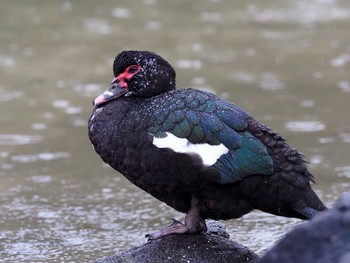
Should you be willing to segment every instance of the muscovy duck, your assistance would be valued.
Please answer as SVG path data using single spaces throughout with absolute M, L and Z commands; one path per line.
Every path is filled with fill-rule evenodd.
M 174 219 L 172 224 L 155 233 L 148 235 L 149 240 L 172 234 L 190 233 L 194 234 L 206 231 L 206 218 L 227 220 L 240 217 L 255 209 L 281 216 L 308 219 L 326 208 L 312 189 L 313 176 L 308 170 L 303 155 L 295 149 L 290 147 L 282 136 L 255 119 L 243 109 L 210 93 L 190 88 L 176 89 L 175 81 L 176 73 L 172 66 L 164 59 L 153 52 L 129 50 L 116 55 L 113 65 L 114 78 L 109 88 L 94 100 L 94 108 L 88 124 L 89 136 L 95 150 L 106 163 L 122 174 L 134 184 L 161 201 L 186 215 L 184 224 Z

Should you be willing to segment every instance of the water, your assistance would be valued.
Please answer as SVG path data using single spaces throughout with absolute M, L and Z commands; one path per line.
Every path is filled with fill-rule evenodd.
M 87 120 L 92 109 L 91 101 L 105 89 L 112 78 L 111 64 L 116 54 L 124 49 L 142 49 L 155 51 L 167 59 L 177 70 L 177 83 L 179 87 L 190 86 L 211 91 L 245 108 L 257 118 L 283 134 L 292 145 L 304 153 L 317 180 L 314 188 L 327 205 L 331 205 L 343 192 L 349 190 L 350 104 L 350 40 L 348 34 L 350 18 L 350 3 L 341 0 L 283 1 L 271 1 L 267 2 L 215 0 L 205 1 L 105 1 L 97 3 L 93 1 L 6 1 L 1 2 L 0 17 L 0 227 L 0 259 L 5 262 L 86 262 L 144 243 L 144 235 L 169 223 L 169 217 L 184 218 L 180 214 L 160 203 L 132 185 L 102 162 L 92 149 L 87 137 Z M 238 220 L 231 220 L 225 223 L 231 238 L 261 253 L 301 221 L 294 219 L 280 218 L 254 211 Z

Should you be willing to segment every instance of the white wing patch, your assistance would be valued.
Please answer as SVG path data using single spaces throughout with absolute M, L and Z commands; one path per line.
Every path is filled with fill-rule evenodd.
M 153 139 L 153 145 L 159 148 L 169 148 L 179 153 L 195 153 L 199 155 L 202 159 L 204 165 L 209 166 L 213 165 L 222 155 L 227 153 L 230 150 L 222 144 L 218 145 L 210 145 L 205 143 L 199 144 L 194 144 L 190 143 L 187 139 L 183 138 L 179 138 L 170 133 L 166 132 L 167 136 L 163 138 L 159 138 L 155 137 Z

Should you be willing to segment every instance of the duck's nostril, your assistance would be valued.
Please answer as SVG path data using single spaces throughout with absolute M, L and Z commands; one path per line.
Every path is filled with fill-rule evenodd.
M 118 83 L 114 83 L 110 86 L 110 90 L 114 90 L 115 88 L 119 87 L 119 81 Z

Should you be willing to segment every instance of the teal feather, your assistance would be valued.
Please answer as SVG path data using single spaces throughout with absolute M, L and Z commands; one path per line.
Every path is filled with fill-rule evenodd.
M 181 138 L 185 138 L 189 137 L 192 131 L 191 127 L 186 118 L 184 118 L 181 122 L 176 125 L 175 125 L 173 130 L 171 130 L 172 133 Z
M 192 128 L 190 135 L 187 138 L 190 142 L 195 143 L 201 143 L 205 142 L 205 134 L 203 129 L 201 125 L 197 125 L 193 127 Z
M 215 133 L 216 136 L 220 143 L 224 144 L 225 146 L 226 147 L 231 150 L 237 149 L 241 146 L 242 142 L 242 138 L 241 137 L 238 133 L 234 132 L 233 133 L 231 129 L 224 128 L 226 129 L 219 130 L 221 131 Z
M 185 112 L 186 118 L 188 121 L 190 125 L 195 126 L 200 124 L 201 120 L 201 119 L 198 113 L 195 112 L 191 110 L 188 110 Z
M 220 110 L 215 113 L 218 118 L 227 125 L 233 129 L 237 131 L 241 131 L 247 128 L 246 116 L 240 112 L 229 110 L 231 111 L 224 110 Z
M 149 128 L 150 133 L 157 137 L 165 137 L 167 131 L 180 138 L 185 138 L 192 144 L 205 143 L 212 145 L 217 145 L 222 144 L 229 149 L 229 152 L 221 156 L 213 166 L 215 168 L 219 170 L 220 177 L 211 179 L 221 184 L 238 182 L 247 176 L 256 174 L 265 175 L 270 175 L 273 171 L 273 162 L 264 144 L 247 131 L 248 124 L 247 119 L 251 118 L 250 115 L 238 107 L 207 93 L 198 91 L 193 95 L 183 96 L 180 103 L 179 101 L 170 105 L 171 110 L 169 112 L 169 107 L 159 107 L 158 116 L 156 122 L 156 127 Z

